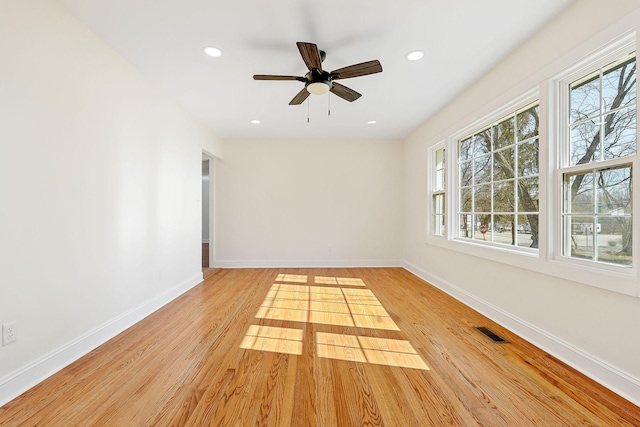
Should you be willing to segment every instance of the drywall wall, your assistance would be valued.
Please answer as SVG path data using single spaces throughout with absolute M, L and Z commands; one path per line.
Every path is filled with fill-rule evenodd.
M 224 140 L 223 145 L 224 159 L 216 163 L 214 181 L 216 196 L 216 266 L 229 267 L 267 265 L 282 266 L 381 265 L 398 264 L 401 248 L 401 212 L 402 142 L 396 141 L 258 140 Z
M 405 141 L 404 158 L 404 255 L 408 268 L 491 316 L 629 398 L 640 402 L 640 299 L 545 274 L 545 259 L 528 260 L 534 269 L 520 268 L 469 254 L 449 246 L 438 245 L 426 238 L 426 209 L 427 153 L 429 148 L 499 107 L 535 87 L 539 87 L 542 100 L 548 96 L 548 79 L 614 38 L 637 28 L 640 1 L 623 1 L 612 3 L 585 0 L 577 2 L 474 85 L 469 88 L 435 116 L 426 122 Z M 542 147 L 548 142 L 548 135 L 542 133 L 541 138 Z
M 201 168 L 202 150 L 218 155 L 220 147 L 216 137 L 193 120 L 132 67 L 73 18 L 57 2 L 34 0 L 0 2 L 0 203 L 0 323 L 17 320 L 17 342 L 0 348 L 0 404 L 127 326 L 201 280 Z

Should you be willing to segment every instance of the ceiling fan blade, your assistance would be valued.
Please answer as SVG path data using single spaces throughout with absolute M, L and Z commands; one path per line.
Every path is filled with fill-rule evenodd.
M 274 75 L 254 75 L 253 78 L 255 80 L 290 80 L 305 81 L 307 80 L 303 77 L 294 76 Z
M 347 101 L 352 102 L 356 100 L 361 97 L 361 94 L 345 86 L 335 82 L 333 82 L 331 92 Z
M 378 60 L 374 60 L 366 62 L 349 66 L 335 70 L 330 73 L 333 80 L 340 79 L 344 79 L 362 76 L 382 72 L 382 66 Z
M 305 64 L 310 71 L 315 68 L 322 71 L 322 62 L 319 50 L 316 44 L 303 42 L 297 42 L 297 45 L 303 60 Z
M 289 105 L 297 105 L 301 104 L 307 99 L 310 94 L 305 87 L 290 101 Z

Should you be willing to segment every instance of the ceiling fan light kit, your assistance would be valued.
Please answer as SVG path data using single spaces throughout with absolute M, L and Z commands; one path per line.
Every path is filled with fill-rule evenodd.
M 328 93 L 332 87 L 332 85 L 330 81 L 325 81 L 327 82 L 315 82 L 309 83 L 306 85 L 306 89 L 310 94 L 317 95 L 322 95 Z
M 302 42 L 298 42 L 297 45 L 302 58 L 309 71 L 304 77 L 298 76 L 274 75 L 253 75 L 254 80 L 293 80 L 305 83 L 305 87 L 290 101 L 289 105 L 298 105 L 303 103 L 310 94 L 321 95 L 330 92 L 349 102 L 352 102 L 361 97 L 361 94 L 341 84 L 334 81 L 337 80 L 358 77 L 382 72 L 382 66 L 378 60 L 374 60 L 341 68 L 330 72 L 322 70 L 322 63 L 326 56 L 325 52 L 318 49 L 317 44 Z

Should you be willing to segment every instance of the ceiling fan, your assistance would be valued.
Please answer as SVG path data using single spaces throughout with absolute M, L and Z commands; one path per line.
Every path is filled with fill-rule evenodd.
M 322 63 L 326 57 L 326 53 L 318 48 L 316 44 L 303 42 L 297 42 L 297 46 L 299 50 L 303 60 L 309 71 L 304 77 L 297 76 L 275 75 L 253 75 L 254 80 L 296 80 L 304 83 L 305 87 L 290 101 L 289 105 L 298 105 L 303 103 L 310 94 L 325 94 L 329 91 L 351 103 L 361 97 L 361 94 L 335 81 L 336 80 L 351 78 L 382 72 L 382 66 L 378 60 L 374 60 L 345 67 L 329 72 L 322 70 Z

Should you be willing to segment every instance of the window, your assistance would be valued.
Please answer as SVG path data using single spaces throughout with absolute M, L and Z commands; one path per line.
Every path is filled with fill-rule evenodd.
M 563 156 L 560 171 L 562 179 L 562 254 L 566 257 L 621 266 L 632 266 L 632 175 L 637 152 L 636 123 L 636 59 L 634 53 L 608 64 L 568 84 L 569 97 L 565 111 L 568 116 L 568 132 L 564 136 Z
M 459 154 L 458 160 L 459 172 L 459 230 L 458 237 L 479 242 L 513 246 L 523 248 L 538 248 L 538 210 L 539 139 L 538 135 L 539 107 L 537 102 L 512 113 L 489 126 L 480 129 L 471 135 L 458 140 Z
M 432 227 L 431 231 L 433 235 L 445 236 L 445 173 L 446 169 L 445 164 L 445 148 L 436 148 L 433 153 L 433 163 L 434 167 L 433 171 L 432 192 Z

